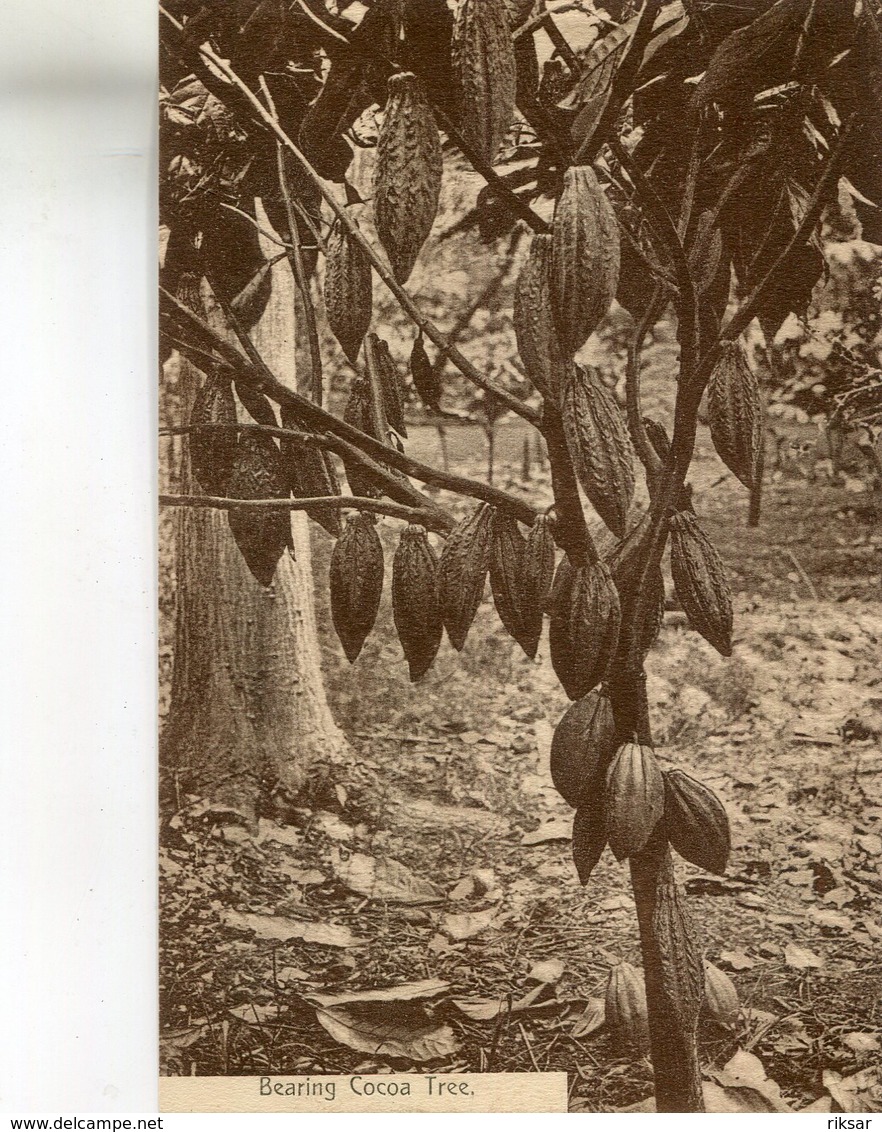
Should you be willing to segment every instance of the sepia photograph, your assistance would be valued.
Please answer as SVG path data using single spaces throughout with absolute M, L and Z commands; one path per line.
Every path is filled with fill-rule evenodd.
M 164 1111 L 708 1113 L 882 1112 L 882 6 L 880 0 L 162 0 L 159 7 L 159 1090 Z

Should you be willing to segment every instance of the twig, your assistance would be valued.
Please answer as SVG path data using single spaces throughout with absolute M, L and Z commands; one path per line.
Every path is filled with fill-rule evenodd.
M 284 428 L 280 428 L 254 423 L 224 422 L 206 422 L 199 424 L 168 426 L 161 426 L 158 431 L 159 436 L 171 436 L 218 431 L 260 433 L 283 439 L 291 439 L 322 446 L 323 438 L 312 433 Z
M 811 579 L 791 549 L 787 549 L 785 552 L 809 592 L 811 598 L 815 601 L 819 600 L 817 591 Z
M 528 1054 L 536 1072 L 541 1072 L 540 1068 L 534 1054 L 528 1037 L 522 1023 L 518 1021 L 517 1025 L 527 1050 Z
M 433 511 L 407 506 L 384 500 L 351 496 L 328 496 L 301 498 L 274 498 L 255 500 L 247 500 L 208 496 L 164 494 L 159 496 L 159 505 L 168 506 L 226 510 L 303 510 L 320 506 L 327 506 L 373 512 L 419 524 L 439 533 L 447 533 L 450 527 L 439 521 L 438 515 Z

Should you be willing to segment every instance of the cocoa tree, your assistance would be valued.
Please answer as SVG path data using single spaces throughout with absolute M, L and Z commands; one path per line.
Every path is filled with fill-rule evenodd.
M 739 6 L 692 0 L 615 5 L 614 18 L 583 3 L 588 36 L 567 38 L 573 26 L 542 0 L 373 0 L 358 23 L 318 0 L 253 0 L 234 6 L 180 0 L 162 8 L 161 35 L 170 105 L 193 83 L 215 110 L 195 152 L 169 152 L 163 212 L 188 273 L 205 280 L 227 322 L 221 331 L 182 293 L 172 272 L 161 282 L 163 338 L 206 375 L 200 412 L 178 426 L 201 452 L 203 494 L 164 495 L 164 505 L 225 511 L 239 549 L 257 581 L 268 585 L 288 543 L 287 512 L 303 510 L 337 536 L 329 575 L 334 623 L 349 660 L 355 659 L 374 624 L 386 567 L 374 520 L 381 514 L 406 523 L 391 566 L 394 621 L 413 680 L 428 671 L 444 632 L 462 649 L 488 576 L 503 626 L 532 658 L 548 613 L 551 663 L 573 704 L 558 726 L 552 751 L 552 777 L 575 811 L 572 852 L 583 885 L 606 847 L 629 866 L 637 910 L 658 1110 L 702 1110 L 696 1034 L 706 982 L 700 944 L 677 887 L 671 850 L 710 871 L 724 872 L 730 843 L 725 810 L 710 789 L 677 769 L 662 770 L 653 748 L 644 664 L 661 626 L 664 599 L 663 554 L 669 544 L 673 582 L 693 628 L 726 657 L 732 652 L 732 609 L 724 566 L 694 511 L 687 482 L 703 398 L 719 456 L 749 490 L 761 476 L 763 412 L 740 337 L 755 318 L 772 334 L 790 312 L 804 312 L 823 265 L 813 237 L 844 175 L 866 200 L 879 199 L 882 50 L 878 14 L 870 0 L 756 0 Z M 539 396 L 538 407 L 480 371 L 423 313 L 405 287 L 434 221 L 444 169 L 443 146 L 460 154 L 486 182 L 469 219 L 495 234 L 520 222 L 533 236 L 516 288 L 513 318 L 523 370 Z M 424 350 L 427 339 L 485 396 L 535 427 L 547 445 L 554 497 L 539 511 L 499 488 L 415 461 L 404 451 L 403 381 L 382 339 L 370 332 L 372 278 L 383 282 L 414 326 L 412 381 L 430 408 L 444 395 Z M 258 196 L 295 271 L 306 334 L 299 392 L 282 383 L 250 336 L 242 312 L 261 300 L 269 278 L 265 256 L 253 256 Z M 653 326 L 671 310 L 676 320 L 680 366 L 671 383 L 673 434 L 642 415 L 641 349 Z M 321 404 L 321 357 L 307 276 L 315 254 L 325 254 L 325 302 L 330 327 L 358 373 L 339 417 Z M 624 413 L 597 374 L 576 359 L 616 299 L 633 316 Z M 380 113 L 371 209 L 377 241 L 367 238 L 356 216 L 363 203 L 347 176 L 354 145 L 371 144 L 363 117 L 372 107 Z M 633 971 L 619 970 L 610 982 L 609 1011 L 627 1024 L 642 993 Z M 474 509 L 460 522 L 416 484 L 442 488 L 474 501 Z M 604 541 L 591 534 L 584 497 L 611 534 Z M 648 488 L 648 506 L 634 503 L 638 467 Z M 350 493 L 342 495 L 331 455 L 342 461 Z M 536 47 L 544 41 L 555 49 L 541 68 Z M 519 161 L 509 169 L 503 157 L 513 144 Z M 863 213 L 867 239 L 879 221 Z M 444 538 L 439 556 L 428 533 Z M 247 419 L 235 417 L 233 391 Z

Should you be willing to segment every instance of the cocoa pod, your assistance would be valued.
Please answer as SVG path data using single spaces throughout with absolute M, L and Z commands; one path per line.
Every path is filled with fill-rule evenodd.
M 613 967 L 610 973 L 605 996 L 605 1015 L 606 1023 L 619 1050 L 625 1053 L 644 1055 L 650 1051 L 648 1009 L 644 980 L 640 972 L 629 963 L 623 962 Z
M 664 779 L 652 747 L 629 741 L 620 747 L 607 771 L 605 796 L 606 830 L 609 844 L 617 860 L 621 861 L 642 850 L 664 813 L 665 807 Z
M 578 478 L 596 511 L 610 530 L 620 538 L 624 535 L 626 520 L 634 489 L 633 448 L 623 416 L 613 396 L 593 369 L 572 366 L 562 391 L 561 410 L 567 445 Z
M 456 527 L 447 538 L 440 556 L 438 575 L 438 597 L 442 619 L 452 645 L 457 651 L 461 651 L 482 598 L 489 564 L 493 509 L 488 505 L 482 504 Z
M 747 360 L 740 343 L 725 343 L 720 359 L 714 369 L 709 382 L 707 408 L 711 437 L 715 448 L 722 461 L 748 489 L 755 487 L 761 471 L 764 431 L 764 414 L 756 377 Z
M 367 256 L 338 219 L 334 225 L 328 238 L 324 284 L 324 299 L 328 324 L 350 362 L 355 364 L 365 335 L 370 325 L 372 310 L 372 268 Z
M 580 882 L 583 886 L 587 884 L 593 871 L 600 859 L 606 844 L 605 823 L 602 807 L 602 799 L 584 803 L 575 813 L 573 825 L 573 858 Z
M 329 579 L 331 613 L 334 627 L 349 662 L 354 662 L 375 622 L 381 598 L 384 573 L 383 550 L 373 519 L 364 513 L 349 517 L 342 534 L 335 544 L 330 560 Z
M 437 211 L 443 169 L 440 143 L 436 124 L 421 82 L 414 74 L 407 72 L 390 76 L 388 100 L 378 139 L 374 178 L 374 216 L 377 235 L 389 259 L 395 278 L 402 284 L 409 278 L 421 249 L 432 227 Z
M 708 289 L 715 279 L 722 258 L 722 235 L 719 227 L 714 226 L 714 217 L 712 211 L 708 210 L 700 214 L 696 227 L 695 235 L 688 259 L 690 269 L 696 290 L 699 295 Z
M 535 234 L 532 239 L 530 250 L 517 279 L 514 298 L 513 323 L 519 351 L 527 377 L 544 398 L 556 401 L 559 395 L 562 376 L 566 368 L 566 362 L 558 345 L 552 312 L 551 287 L 551 263 L 552 237 L 546 234 Z
M 685 859 L 707 871 L 719 875 L 725 874 L 731 844 L 729 823 L 724 807 L 713 791 L 684 772 L 677 769 L 665 772 L 665 817 L 668 839 L 672 847 Z
M 693 512 L 680 510 L 671 518 L 671 570 L 676 592 L 693 628 L 698 632 L 724 657 L 731 657 L 733 616 L 730 592 L 722 560 L 710 541 L 701 529 Z
M 228 512 L 229 527 L 250 571 L 261 585 L 270 586 L 277 564 L 286 547 L 294 552 L 289 509 L 233 509 Z M 289 493 L 278 447 L 270 436 L 243 432 L 238 442 L 235 461 L 229 480 L 227 489 L 230 499 L 288 499 Z
M 370 402 L 370 392 L 365 382 L 359 378 L 353 380 L 343 415 L 344 422 L 377 439 Z M 355 496 L 371 498 L 379 498 L 384 494 L 385 488 L 380 479 L 354 460 L 344 458 L 344 465 L 351 493 Z
M 738 993 L 731 979 L 721 970 L 709 961 L 704 961 L 705 979 L 704 1009 L 708 1016 L 723 1026 L 732 1026 L 737 1022 L 740 1008 Z
M 542 608 L 535 603 L 526 567 L 527 539 L 521 534 L 516 520 L 502 513 L 496 513 L 492 524 L 489 570 L 491 590 L 498 615 L 504 627 L 531 659 L 535 658 L 542 627 Z
M 329 454 L 315 445 L 300 441 L 282 440 L 282 460 L 291 494 L 298 499 L 320 497 L 341 496 L 339 480 Z M 339 537 L 342 527 L 339 508 L 331 505 L 320 505 L 306 509 L 306 514 L 335 538 Z M 282 415 L 284 423 L 286 415 L 283 408 Z M 293 423 L 284 427 L 296 427 Z
M 560 346 L 566 356 L 571 357 L 581 348 L 608 312 L 617 291 L 620 261 L 619 230 L 613 209 L 599 185 L 591 166 L 576 166 L 568 169 L 564 176 L 564 187 L 555 207 L 552 234 L 552 264 L 551 281 L 552 307 Z
M 423 343 L 421 331 L 414 342 L 410 359 L 410 370 L 413 383 L 417 393 L 425 408 L 434 412 L 438 412 L 442 387 L 437 373 L 429 358 Z
M 407 431 L 404 419 L 404 392 L 397 368 L 391 355 L 387 342 L 378 336 L 372 334 L 368 336 L 373 345 L 373 354 L 380 380 L 384 411 L 389 425 L 401 436 L 407 438 Z
M 430 667 L 439 649 L 443 631 L 443 626 L 437 600 L 437 584 L 438 560 L 428 540 L 425 527 L 409 524 L 402 533 L 393 561 L 392 589 L 392 605 L 394 622 L 409 668 L 411 681 L 419 680 Z
M 555 544 L 550 518 L 546 515 L 540 515 L 535 519 L 528 536 L 524 564 L 525 578 L 529 596 L 527 600 L 537 608 L 540 614 L 540 636 L 541 634 L 541 614 L 546 611 L 553 581 L 555 566 Z
M 667 462 L 670 454 L 671 444 L 667 431 L 663 425 L 649 417 L 643 417 L 643 424 L 649 440 L 658 457 L 663 464 Z
M 458 88 L 459 126 L 464 136 L 486 162 L 493 163 L 511 125 L 514 116 L 517 80 L 514 47 L 505 0 L 460 0 L 455 16 L 452 43 L 453 65 Z
M 575 809 L 592 802 L 595 808 L 603 793 L 603 772 L 616 751 L 615 726 L 609 696 L 599 691 L 593 691 L 569 706 L 555 728 L 550 748 L 550 769 L 553 783 L 566 802 Z
M 232 429 L 203 430 L 189 433 L 190 464 L 193 475 L 208 494 L 214 496 L 225 496 L 237 451 L 237 433 Z M 195 395 L 189 418 L 189 425 L 224 424 L 234 425 L 237 419 L 235 403 L 230 382 L 220 377 L 208 377 Z
M 603 680 L 616 648 L 621 617 L 618 594 L 608 569 L 602 562 L 575 569 L 566 556 L 558 566 L 550 598 L 550 654 L 553 668 L 570 700 L 579 700 Z

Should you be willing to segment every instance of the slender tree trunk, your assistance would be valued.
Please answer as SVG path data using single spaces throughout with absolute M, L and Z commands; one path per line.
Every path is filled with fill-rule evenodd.
M 162 762 L 184 788 L 237 808 L 253 821 L 261 796 L 274 792 L 282 801 L 302 791 L 318 763 L 338 758 L 346 744 L 330 713 L 323 684 L 314 608 L 308 522 L 302 514 L 293 515 L 295 558 L 286 553 L 280 561 L 272 585 L 265 589 L 252 577 L 229 531 L 226 513 L 207 509 L 179 508 L 173 517 L 176 591 L 174 666 L 170 710 L 161 745 Z M 295 385 L 294 287 L 289 265 L 283 261 L 273 268 L 273 291 L 265 313 L 252 335 L 257 349 L 282 381 Z M 177 411 L 186 421 L 201 375 L 192 365 L 176 356 L 167 363 L 168 379 L 177 379 Z M 188 491 L 190 474 L 186 442 L 178 447 L 177 478 Z

